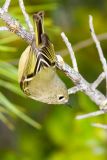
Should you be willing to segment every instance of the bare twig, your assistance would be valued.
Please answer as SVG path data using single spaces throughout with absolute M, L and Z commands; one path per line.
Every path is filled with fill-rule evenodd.
M 72 62 L 74 70 L 78 72 L 78 69 L 76 60 L 75 55 L 70 42 L 69 42 L 67 37 L 66 36 L 64 32 L 61 33 L 62 38 L 66 45 L 69 51 L 69 52 Z
M 11 0 L 6 0 L 2 8 L 3 12 L 7 12 L 10 4 Z
M 104 114 L 105 112 L 102 110 L 97 110 L 99 111 L 89 113 L 87 114 L 80 115 L 76 116 L 77 121 L 78 120 L 87 118 L 92 117 L 93 117 Z
M 6 26 L 2 26 L 1 28 L 0 26 L 0 31 L 9 31 L 9 30 Z
M 91 125 L 97 128 L 99 128 L 107 130 L 107 124 L 96 123 L 92 123 Z
M 106 60 L 103 54 L 102 47 L 101 49 L 100 43 L 97 38 L 94 30 L 93 23 L 93 19 L 91 15 L 89 17 L 89 23 L 92 37 L 96 45 L 100 59 L 101 63 L 102 63 L 103 69 L 105 73 L 106 79 L 106 96 L 107 94 L 107 65 Z
M 92 84 L 92 88 L 94 88 L 94 89 L 98 87 L 100 83 L 104 80 L 105 76 L 105 73 L 103 71 L 98 77 Z
M 68 94 L 74 94 L 79 91 L 80 91 L 80 88 L 78 86 L 74 86 L 74 87 L 68 89 Z
M 23 0 L 19 0 L 19 4 L 25 19 L 26 23 L 27 24 L 29 29 L 32 34 L 34 33 L 33 27 L 30 21 L 30 19 L 26 11 Z

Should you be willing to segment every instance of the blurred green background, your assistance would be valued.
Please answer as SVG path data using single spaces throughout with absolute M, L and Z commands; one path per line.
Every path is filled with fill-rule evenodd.
M 70 95 L 70 106 L 64 105 L 50 105 L 41 103 L 28 98 L 21 92 L 17 79 L 17 65 L 21 54 L 27 46 L 26 42 L 25 42 L 15 35 L 6 31 L 1 31 L 0 34 L 0 120 L 0 160 L 18 160 L 16 159 L 25 160 L 87 160 L 93 159 L 100 160 L 107 160 L 107 131 L 102 129 L 92 127 L 90 123 L 97 122 L 107 124 L 107 116 L 105 115 L 82 120 L 75 120 L 76 115 L 88 113 L 97 110 L 98 108 L 87 96 L 82 93 L 77 93 L 74 95 Z M 55 47 L 56 52 L 61 54 L 66 62 L 70 65 L 72 65 L 70 58 L 65 45 L 61 38 L 60 34 L 63 30 L 74 47 L 79 69 L 80 72 L 87 81 L 93 82 L 102 71 L 102 67 L 98 55 L 95 44 L 90 45 L 83 48 L 78 48 L 78 43 L 91 38 L 89 28 L 89 14 L 93 15 L 95 30 L 97 34 L 107 33 L 107 0 L 42 0 L 24 0 L 26 9 L 32 21 L 32 14 L 37 11 L 41 10 L 45 10 L 45 31 L 49 36 Z M 9 8 L 9 13 L 18 20 L 26 27 L 27 27 L 17 1 L 12 0 L 11 5 Z M 59 73 L 61 77 L 66 84 L 68 88 L 74 85 L 63 73 Z M 107 58 L 106 51 L 107 53 L 107 40 L 106 39 L 100 42 L 106 58 Z M 98 88 L 105 94 L 105 81 Z M 34 128 L 39 125 L 35 122 L 39 123 L 43 126 L 41 130 Z M 2 6 L 5 0 L 0 0 L 0 6 Z M 1 26 L 5 25 L 0 19 Z M 22 119 L 23 119 L 29 123 L 24 122 Z

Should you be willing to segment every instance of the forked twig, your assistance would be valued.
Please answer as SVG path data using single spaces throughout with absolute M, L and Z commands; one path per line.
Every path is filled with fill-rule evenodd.
M 92 88 L 94 88 L 94 89 L 98 87 L 101 82 L 105 79 L 105 73 L 103 71 L 98 77 L 92 84 Z

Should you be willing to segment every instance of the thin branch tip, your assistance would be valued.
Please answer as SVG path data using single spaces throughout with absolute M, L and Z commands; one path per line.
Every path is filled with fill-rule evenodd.
M 75 55 L 72 47 L 71 44 L 66 36 L 64 32 L 63 33 L 62 31 L 61 36 L 68 49 L 72 62 L 72 63 L 74 70 L 78 72 L 78 68 Z
M 91 126 L 98 128 L 107 130 L 107 124 L 96 123 L 92 123 Z
M 93 18 L 93 17 L 90 13 L 89 17 L 91 21 Z
M 76 120 L 79 120 L 88 118 L 98 116 L 106 113 L 105 112 L 104 110 L 97 110 L 99 111 L 92 112 L 87 114 L 79 115 L 76 116 Z

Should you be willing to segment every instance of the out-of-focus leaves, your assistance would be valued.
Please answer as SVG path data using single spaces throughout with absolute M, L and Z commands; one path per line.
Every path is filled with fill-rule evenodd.
M 0 39 L 0 46 L 1 48 L 1 44 L 8 44 L 13 42 L 17 40 L 17 36 L 15 35 L 11 35 L 13 36 L 6 37 L 2 39 Z M 11 50 L 10 45 L 8 49 Z M 6 47 L 8 46 L 3 46 Z M 15 49 L 15 51 L 16 51 L 16 50 Z
M 0 81 L 0 86 L 4 87 L 4 88 L 9 90 L 13 92 L 18 95 L 22 96 L 23 98 L 24 94 L 22 94 L 22 92 L 19 86 L 20 85 L 10 83 L 10 82 L 5 81 L 1 80 Z
M 58 7 L 58 3 L 53 2 L 55 3 L 42 4 L 34 6 L 32 5 L 26 6 L 26 10 L 30 13 L 30 12 L 34 12 L 42 10 L 48 11 L 46 10 L 50 11 L 48 10 L 54 10 Z M 11 12 L 15 13 L 13 14 L 17 14 L 21 13 L 19 7 L 18 6 L 14 6 L 14 8 L 12 8 Z
M 91 107 L 94 111 L 96 109 L 96 105 L 92 102 L 90 101 L 89 97 L 83 94 L 84 93 L 79 93 L 78 102 L 79 100 L 79 104 L 81 108 L 81 109 L 85 111 L 86 109 L 87 112 L 91 110 L 90 109 Z
M 13 124 L 5 117 L 7 116 L 4 116 L 4 114 L 0 112 L 0 120 L 7 126 L 8 126 L 9 129 L 13 130 L 14 128 Z
M 0 51 L 7 52 L 16 52 L 17 50 L 17 48 L 15 47 L 6 46 L 0 45 Z
M 15 114 L 23 120 L 34 127 L 38 129 L 42 128 L 41 127 L 41 125 L 37 122 L 33 120 L 25 114 L 18 109 L 17 109 L 15 105 L 13 105 L 1 92 L 0 95 L 0 104 L 1 104 L 9 110 Z
M 8 63 L 0 61 L 0 76 L 4 76 L 4 77 L 8 78 L 8 79 L 16 82 L 17 80 L 17 69 L 12 65 Z

